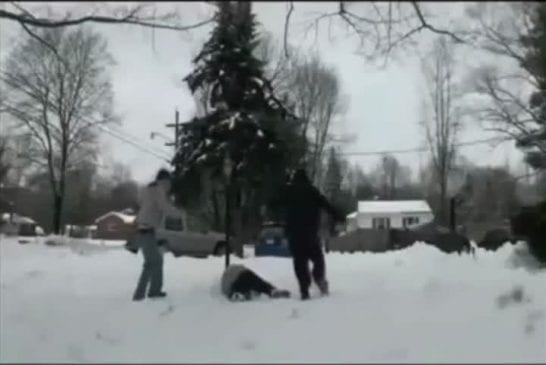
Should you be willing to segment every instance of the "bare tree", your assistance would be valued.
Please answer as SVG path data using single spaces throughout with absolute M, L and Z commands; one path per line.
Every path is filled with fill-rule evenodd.
M 431 51 L 427 58 L 423 59 L 422 64 L 423 73 L 428 91 L 428 98 L 425 102 L 427 112 L 423 124 L 431 154 L 434 171 L 434 178 L 439 191 L 440 205 L 440 219 L 447 223 L 447 209 L 448 177 L 455 160 L 457 139 L 461 128 L 461 116 L 456 103 L 458 96 L 454 81 L 454 51 L 446 39 L 442 37 L 435 42 Z
M 544 71 L 538 64 L 541 54 L 535 49 L 530 52 L 525 41 L 532 34 L 537 37 L 537 29 L 533 30 L 534 26 L 544 28 L 543 21 L 538 18 L 540 13 L 546 14 L 546 7 L 540 2 L 523 2 L 521 3 L 503 3 L 496 6 L 486 3 L 470 6 L 467 12 L 475 25 L 471 30 L 477 47 L 490 53 L 494 58 L 495 65 L 482 66 L 471 73 L 474 89 L 482 98 L 474 111 L 479 118 L 487 123 L 486 129 L 509 135 L 517 141 L 519 146 L 527 150 L 527 161 L 534 167 L 546 166 L 546 147 L 543 114 L 540 99 L 546 106 L 543 77 Z M 496 66 L 503 60 L 508 64 L 503 68 Z M 535 47 L 540 45 L 541 40 L 535 39 Z M 530 62 L 530 54 L 534 60 Z
M 290 79 L 292 71 L 298 64 L 302 62 L 300 53 L 289 44 L 285 44 L 284 49 L 290 49 L 290 58 L 282 50 L 282 43 L 274 37 L 273 34 L 264 29 L 260 30 L 260 42 L 255 50 L 257 58 L 266 63 L 264 70 L 266 76 L 269 80 L 276 94 L 280 96 L 286 96 L 290 91 Z
M 339 144 L 349 142 L 351 138 L 343 135 L 337 136 L 332 131 L 332 127 L 345 113 L 347 106 L 347 97 L 342 94 L 339 78 L 335 70 L 324 64 L 317 54 L 305 55 L 297 51 L 289 44 L 285 44 L 284 51 L 290 50 L 290 56 L 286 55 L 280 45 L 270 33 L 262 32 L 261 42 L 256 50 L 258 58 L 266 62 L 266 76 L 270 81 L 276 94 L 285 104 L 291 108 L 298 117 L 300 123 L 299 130 L 301 138 L 305 143 L 301 147 L 293 144 L 293 148 L 301 148 L 306 154 L 305 158 L 312 177 L 318 185 L 322 185 L 325 175 L 326 162 L 324 156 L 325 147 L 333 143 Z
M 410 183 L 411 177 L 411 171 L 408 167 L 401 164 L 395 156 L 387 154 L 384 154 L 379 161 L 372 174 L 374 184 L 383 199 L 394 199 L 398 197 L 400 188 Z
M 0 137 L 0 145 L 3 145 L 2 159 L 4 168 L 6 168 L 3 183 L 6 185 L 21 186 L 32 171 L 36 169 L 36 166 L 31 163 L 27 158 L 28 154 L 29 136 L 25 134 L 10 133 Z
M 290 92 L 289 99 L 294 106 L 295 112 L 301 120 L 300 135 L 308 140 L 307 146 L 303 146 L 308 153 L 307 158 L 311 176 L 318 184 L 321 177 L 323 164 L 324 150 L 330 140 L 332 126 L 345 112 L 346 104 L 342 94 L 338 76 L 334 70 L 324 65 L 317 55 L 313 55 L 303 59 L 291 68 L 291 77 L 288 84 Z
M 0 185 L 1 187 L 4 183 L 6 179 L 11 167 L 11 163 L 8 158 L 8 153 L 7 136 L 3 135 L 1 136 L 0 137 Z
M 106 49 L 106 43 L 102 37 L 86 28 L 68 30 L 61 28 L 40 30 L 40 37 L 56 48 L 59 58 L 35 38 L 21 38 L 20 44 L 13 49 L 0 73 L 1 81 L 5 85 L 8 96 L 4 109 L 28 134 L 32 138 L 28 147 L 28 158 L 47 170 L 53 201 L 53 226 L 56 233 L 61 230 L 63 204 L 66 188 L 66 172 L 94 153 L 95 127 L 114 122 L 112 107 L 112 89 L 107 72 L 113 61 Z

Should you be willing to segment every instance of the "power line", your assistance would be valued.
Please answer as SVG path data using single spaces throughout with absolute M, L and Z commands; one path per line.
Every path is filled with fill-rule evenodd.
M 410 153 L 417 152 L 424 152 L 429 151 L 429 147 L 415 147 L 415 148 L 395 150 L 369 151 L 347 152 L 340 152 L 339 155 L 352 156 L 368 156 L 390 154 Z M 455 147 L 463 147 L 481 144 L 493 142 L 501 142 L 511 140 L 511 138 L 507 137 L 495 137 L 493 138 L 484 139 L 478 140 L 468 141 L 454 144 Z
M 162 151 L 152 149 L 144 146 L 144 141 L 137 142 L 139 138 L 124 131 L 118 130 L 112 128 L 108 128 L 105 126 L 94 121 L 87 120 L 82 118 L 83 121 L 87 123 L 87 126 L 81 128 L 90 127 L 97 127 L 108 134 L 115 138 L 131 145 L 139 150 L 169 163 L 171 162 L 171 158 L 165 155 L 164 155 Z
M 117 134 L 113 131 L 99 124 L 96 124 L 97 128 L 98 127 L 105 132 L 114 137 L 126 143 L 130 144 L 134 147 L 142 151 L 143 152 L 147 153 L 162 160 L 162 161 L 170 163 L 170 158 L 163 155 L 153 150 L 147 148 L 121 135 L 122 133 Z
M 156 153 L 161 154 L 165 154 L 165 152 L 161 150 L 154 148 L 150 147 L 152 146 L 147 139 L 143 139 L 127 132 L 124 130 L 113 128 L 110 125 L 109 129 L 114 132 L 124 136 L 127 138 L 130 138 L 133 142 L 138 143 L 141 145 L 145 145 L 148 144 L 146 148 L 155 152 Z
M 417 152 L 425 152 L 429 151 L 429 147 L 414 147 L 416 148 L 393 150 L 367 151 L 347 152 L 340 152 L 339 155 L 352 156 L 369 156 L 389 154 L 414 153 Z M 125 142 L 130 144 L 144 152 L 148 153 L 170 163 L 169 159 L 160 153 L 151 149 L 145 148 L 136 142 L 126 139 L 129 138 L 137 139 L 136 137 L 131 135 L 124 131 L 114 130 L 118 134 L 127 136 L 125 139 L 121 137 L 112 134 L 112 130 L 108 130 L 102 126 L 99 125 L 103 130 L 115 137 Z M 509 137 L 494 137 L 492 138 L 468 141 L 453 144 L 457 147 L 464 147 L 493 142 L 501 142 L 511 140 Z

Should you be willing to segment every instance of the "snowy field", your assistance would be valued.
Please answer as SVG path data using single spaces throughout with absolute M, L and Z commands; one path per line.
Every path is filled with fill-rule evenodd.
M 514 255 L 515 246 L 506 245 L 494 254 L 478 250 L 476 257 L 447 255 L 426 244 L 417 244 L 405 250 L 383 254 L 327 254 L 327 263 L 332 292 L 330 297 L 301 302 L 298 298 L 236 303 L 229 302 L 219 294 L 219 279 L 223 269 L 223 258 L 200 259 L 165 257 L 165 289 L 169 295 L 165 300 L 132 302 L 131 297 L 141 266 L 142 258 L 117 247 L 75 243 L 73 248 L 47 246 L 39 241 L 21 245 L 14 239 L 0 238 L 0 362 L 360 362 L 546 362 L 546 273 L 522 267 L 525 256 Z M 251 258 L 244 259 L 245 264 L 279 286 L 297 293 L 290 260 L 282 258 Z

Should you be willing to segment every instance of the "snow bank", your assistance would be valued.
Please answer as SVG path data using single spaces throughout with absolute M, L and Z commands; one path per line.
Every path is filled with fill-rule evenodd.
M 446 255 L 430 245 L 418 244 L 403 250 L 382 254 L 330 254 L 326 256 L 332 292 L 330 297 L 303 302 L 296 298 L 273 301 L 266 299 L 245 303 L 230 303 L 219 294 L 219 279 L 223 269 L 223 258 L 198 259 L 165 257 L 165 288 L 170 295 L 164 300 L 135 303 L 130 300 L 141 266 L 141 257 L 119 250 L 104 250 L 94 255 L 79 255 L 67 247 L 54 248 L 43 245 L 19 245 L 13 240 L 2 238 L 0 249 L 0 362 L 7 362 L 288 362 L 546 362 L 545 321 L 546 296 L 544 272 L 533 272 L 510 264 L 515 246 L 504 246 L 496 253 L 478 250 L 475 257 L 468 255 Z M 283 258 L 258 257 L 244 259 L 244 263 L 275 284 L 297 292 L 291 261 Z

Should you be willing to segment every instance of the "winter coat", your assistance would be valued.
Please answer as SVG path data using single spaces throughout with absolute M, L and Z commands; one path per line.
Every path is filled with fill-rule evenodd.
M 231 293 L 233 285 L 240 276 L 243 273 L 248 270 L 245 266 L 241 265 L 229 265 L 226 269 L 223 274 L 221 280 L 221 289 L 223 294 L 229 297 Z
M 151 228 L 158 229 L 164 216 L 168 214 L 178 215 L 180 213 L 170 202 L 168 198 L 167 193 L 158 183 L 152 183 L 142 190 L 140 197 L 140 207 L 135 222 L 138 228 Z
M 343 221 L 344 218 L 311 183 L 305 180 L 296 180 L 291 184 L 286 187 L 284 195 L 285 219 L 285 230 L 292 246 L 296 242 L 311 242 L 318 237 L 322 209 L 324 209 L 338 221 Z

